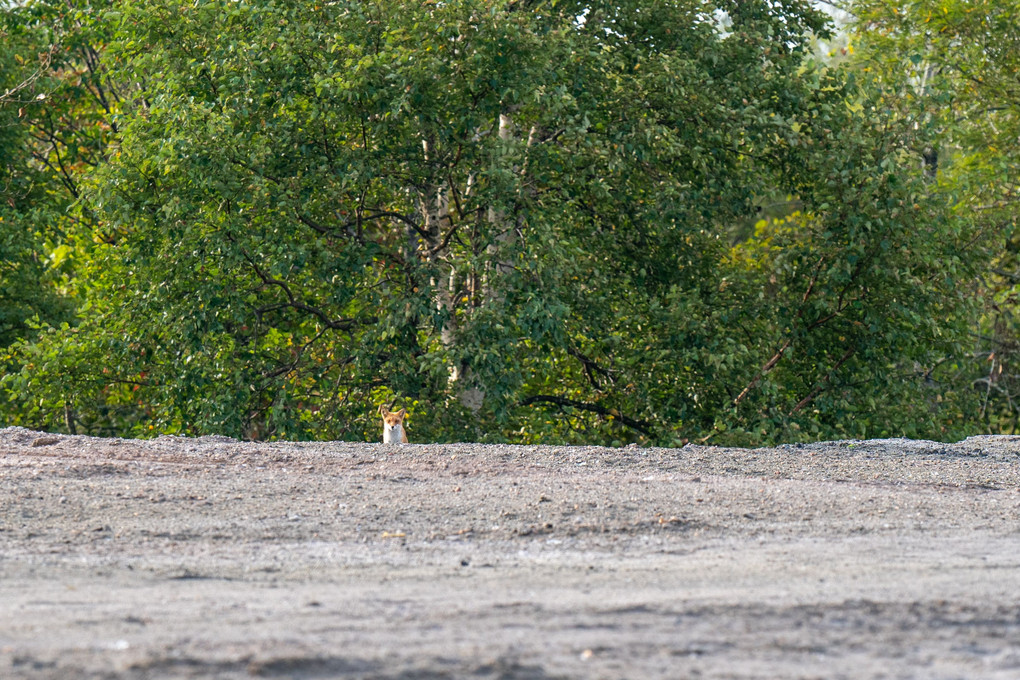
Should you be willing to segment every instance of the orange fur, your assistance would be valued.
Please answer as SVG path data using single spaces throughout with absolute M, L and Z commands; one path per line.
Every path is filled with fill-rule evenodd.
M 406 415 L 406 409 L 402 409 L 397 412 L 391 412 L 384 406 L 380 406 L 379 412 L 383 420 L 383 443 L 402 444 L 408 443 L 406 432 L 404 425 L 404 419 Z

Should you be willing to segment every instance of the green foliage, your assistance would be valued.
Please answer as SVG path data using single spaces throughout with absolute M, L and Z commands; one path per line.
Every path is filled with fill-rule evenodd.
M 39 33 L 0 14 L 6 20 L 0 23 L 0 122 L 0 255 L 0 349 L 32 334 L 31 319 L 38 318 L 51 322 L 60 321 L 67 314 L 57 289 L 59 262 L 45 256 L 50 233 L 45 223 L 51 216 L 46 177 L 32 165 L 30 128 L 22 122 L 27 110 L 37 107 L 37 92 L 39 71 L 43 66 L 37 62 L 40 39 Z
M 961 400 L 929 379 L 955 349 L 969 312 L 958 282 L 968 279 L 967 224 L 929 192 L 909 150 L 916 130 L 885 108 L 864 79 L 810 62 L 811 35 L 826 35 L 824 16 L 801 2 L 408 2 L 401 0 L 326 3 L 153 0 L 140 6 L 124 1 L 81 21 L 105 43 L 110 82 L 141 84 L 106 115 L 115 137 L 103 141 L 104 160 L 72 176 L 81 194 L 72 244 L 81 321 L 18 346 L 14 359 L 23 367 L 4 381 L 16 422 L 129 434 L 216 432 L 240 437 L 378 439 L 377 405 L 407 406 L 412 441 L 649 442 L 675 444 L 693 438 L 743 444 L 824 437 L 905 434 L 945 438 L 959 433 Z
M 1020 179 L 1020 94 L 1016 87 L 1016 74 L 1020 66 L 1020 9 L 1015 2 L 923 0 L 893 3 L 863 1 L 855 3 L 859 48 L 854 67 L 876 79 L 882 87 L 885 107 L 916 130 L 912 146 L 916 157 L 922 158 L 931 183 L 928 190 L 950 205 L 956 218 L 971 224 L 966 256 L 982 263 L 967 290 L 984 309 L 972 318 L 966 352 L 958 352 L 952 361 L 958 368 L 946 377 L 958 392 L 970 392 L 979 399 L 968 419 L 971 427 L 990 432 L 1015 432 L 1020 418 L 1020 387 L 1016 368 L 1020 360 L 1020 327 L 1017 312 L 1020 301 L 1020 238 L 1017 231 L 1017 185 Z
M 97 55 L 107 33 L 101 24 L 90 20 L 106 3 L 66 3 L 42 0 L 24 3 L 3 3 L 0 7 L 0 215 L 0 361 L 13 402 L 3 415 L 6 422 L 52 426 L 59 411 L 61 424 L 74 430 L 74 421 L 64 407 L 74 398 L 64 383 L 75 382 L 70 373 L 98 370 L 95 360 L 88 366 L 69 366 L 70 351 L 56 350 L 64 365 L 36 362 L 41 350 L 51 342 L 40 330 L 56 327 L 71 335 L 78 286 L 75 275 L 81 238 L 91 241 L 92 216 L 87 210 L 73 209 L 82 175 L 103 162 L 105 149 L 116 129 L 111 117 L 116 111 L 118 95 Z M 73 335 L 61 339 L 73 346 Z M 40 346 L 25 344 L 40 339 Z M 37 372 L 44 368 L 54 374 Z

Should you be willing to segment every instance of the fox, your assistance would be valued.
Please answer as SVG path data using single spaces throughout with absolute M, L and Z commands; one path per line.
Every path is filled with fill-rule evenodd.
M 383 420 L 383 444 L 407 444 L 408 440 L 403 423 L 407 410 L 402 408 L 399 412 L 391 412 L 384 406 L 379 406 L 379 412 Z

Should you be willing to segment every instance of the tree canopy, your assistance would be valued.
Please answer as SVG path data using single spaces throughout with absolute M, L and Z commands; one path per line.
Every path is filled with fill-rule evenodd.
M 1017 372 L 1020 331 L 1017 314 L 1020 277 L 1020 236 L 1017 232 L 1017 187 L 1020 180 L 1020 93 L 1015 84 L 1020 61 L 1020 9 L 1015 2 L 959 2 L 954 0 L 884 3 L 863 0 L 852 3 L 858 52 L 853 66 L 874 79 L 887 108 L 925 134 L 913 145 L 936 191 L 959 219 L 969 223 L 972 236 L 965 245 L 981 263 L 970 292 L 981 305 L 981 312 L 972 318 L 957 380 L 981 392 L 981 405 L 974 408 L 976 426 L 985 431 L 1014 432 L 1020 419 L 1020 377 Z
M 56 42 L 70 56 L 50 74 L 62 88 L 81 87 L 66 125 L 90 144 L 50 144 L 82 155 L 80 165 L 66 171 L 36 159 L 33 167 L 71 194 L 53 205 L 64 215 L 61 236 L 31 250 L 73 263 L 65 284 L 77 307 L 73 320 L 21 310 L 49 330 L 11 345 L 5 382 L 9 422 L 129 435 L 218 433 L 249 438 L 378 438 L 377 406 L 406 407 L 413 441 L 644 442 L 674 445 L 689 439 L 747 444 L 813 438 L 904 434 L 947 439 L 966 430 L 975 391 L 947 379 L 974 316 L 972 226 L 933 185 L 920 160 L 939 135 L 896 110 L 868 72 L 813 59 L 813 39 L 829 35 L 828 19 L 806 2 L 706 2 L 691 0 L 589 2 L 345 0 L 319 4 L 270 0 L 155 0 L 142 4 L 116 0 L 79 9 Z M 27 31 L 52 24 L 60 12 L 40 1 L 6 14 Z

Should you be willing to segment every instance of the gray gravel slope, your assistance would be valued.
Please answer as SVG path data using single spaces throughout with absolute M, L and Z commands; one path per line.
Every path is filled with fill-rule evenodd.
M 324 443 L 243 443 L 220 437 L 126 440 L 60 436 L 12 428 L 0 431 L 0 673 L 1 678 L 460 678 L 1020 678 L 1020 437 L 975 437 L 956 444 L 895 440 L 826 443 L 753 450 L 695 447 L 664 449 Z

